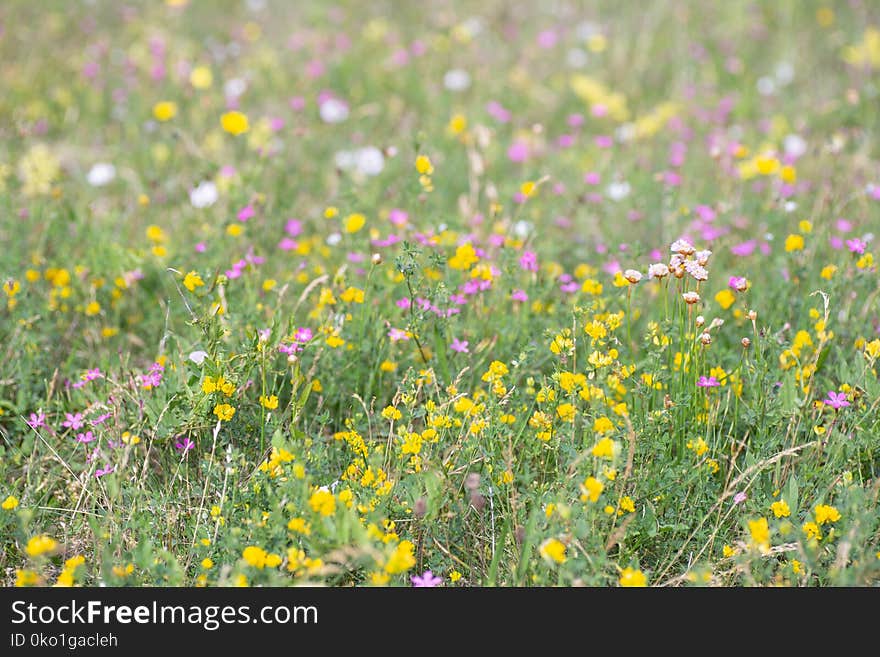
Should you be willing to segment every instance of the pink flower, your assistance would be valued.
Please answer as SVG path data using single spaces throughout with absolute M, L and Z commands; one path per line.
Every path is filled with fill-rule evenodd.
M 81 413 L 72 414 L 70 413 L 65 413 L 66 420 L 62 424 L 62 426 L 76 430 L 82 427 L 84 423 Z
M 396 226 L 402 226 L 406 224 L 408 220 L 408 213 L 404 210 L 397 208 L 393 208 L 389 213 L 389 221 Z
M 747 499 L 747 494 L 743 491 L 736 493 L 733 500 L 735 506 L 743 502 Z
M 28 420 L 26 422 L 31 428 L 36 429 L 45 426 L 45 414 L 41 412 L 39 414 L 35 413 L 31 413 Z
M 866 243 L 860 239 L 856 238 L 846 240 L 846 245 L 851 253 L 864 254 L 866 246 Z
M 524 302 L 528 300 L 528 295 L 524 290 L 520 289 L 515 289 L 511 294 L 511 299 L 515 301 Z
M 519 260 L 519 264 L 522 269 L 533 272 L 537 272 L 539 268 L 537 261 L 537 256 L 535 252 L 528 251 L 524 251 Z
M 501 123 L 507 123 L 511 118 L 511 113 L 496 101 L 490 101 L 486 106 L 486 110 L 488 114 L 497 121 Z
M 190 437 L 187 437 L 175 443 L 175 447 L 179 450 L 183 451 L 184 453 L 195 447 L 195 443 L 191 439 Z
M 517 140 L 510 146 L 507 152 L 507 157 L 513 162 L 520 163 L 528 159 L 529 153 L 528 145 L 523 140 Z
M 834 391 L 828 391 L 828 397 L 822 402 L 838 411 L 841 407 L 846 407 L 850 405 L 846 398 L 845 393 L 838 393 Z
M 296 237 L 301 234 L 303 229 L 301 220 L 296 219 L 288 219 L 285 225 L 285 232 L 292 237 Z
M 407 335 L 406 331 L 396 328 L 392 327 L 387 334 L 393 343 L 402 340 L 408 340 L 409 336 Z
M 93 433 L 91 430 L 81 433 L 76 436 L 76 441 L 83 444 L 87 444 L 93 442 L 96 438 Z
M 720 382 L 713 376 L 708 377 L 704 376 L 701 376 L 697 384 L 700 387 L 716 387 L 720 386 Z
M 115 466 L 112 466 L 108 464 L 103 468 L 97 469 L 94 475 L 97 479 L 98 478 L 102 477 L 115 471 Z
M 453 338 L 450 348 L 454 351 L 458 353 L 469 353 L 468 344 L 470 343 L 467 341 L 462 341 L 456 338 Z
M 420 576 L 412 576 L 411 580 L 414 587 L 430 587 L 428 588 L 436 587 L 442 584 L 442 579 L 434 575 L 431 570 L 427 570 Z
M 253 205 L 248 204 L 237 213 L 237 219 L 241 222 L 245 222 L 251 218 L 256 215 Z
M 754 251 L 757 246 L 756 240 L 750 240 L 735 246 L 731 247 L 731 251 L 734 255 L 742 257 L 750 256 Z

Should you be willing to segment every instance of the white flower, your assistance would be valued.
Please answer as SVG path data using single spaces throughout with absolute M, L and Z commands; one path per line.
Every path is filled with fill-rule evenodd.
M 326 243 L 331 246 L 337 245 L 342 239 L 341 233 L 336 232 L 329 235 L 326 239 Z
M 209 207 L 217 201 L 219 196 L 218 190 L 215 184 L 211 181 L 203 181 L 195 188 L 190 193 L 190 201 L 194 208 L 204 208 Z
M 642 274 L 638 270 L 628 269 L 624 271 L 623 275 L 626 280 L 632 284 L 637 284 L 642 278 Z
M 586 52 L 579 48 L 572 48 L 567 52 L 566 59 L 567 65 L 571 68 L 582 68 L 588 63 L 588 56 Z
M 115 178 L 116 172 L 115 165 L 108 163 L 97 163 L 92 166 L 87 175 L 87 181 L 91 186 L 98 187 L 103 186 L 109 183 Z
M 625 181 L 620 182 L 615 182 L 608 185 L 606 192 L 609 198 L 614 201 L 619 201 L 624 199 L 630 194 L 631 188 L 630 184 Z
M 706 265 L 710 256 L 712 255 L 712 251 L 707 249 L 698 251 L 694 255 L 694 257 L 698 263 L 702 266 Z
M 695 247 L 686 240 L 682 239 L 678 239 L 672 243 L 671 248 L 671 252 L 686 256 L 691 255 L 695 252 Z
M 469 73 L 461 69 L 452 69 L 445 74 L 443 80 L 444 86 L 447 90 L 457 92 L 466 90 L 471 85 L 471 77 Z
M 783 61 L 776 66 L 775 73 L 776 80 L 780 85 L 784 86 L 793 81 L 795 71 L 793 66 L 791 63 Z
M 804 138 L 797 134 L 789 134 L 784 138 L 783 145 L 784 152 L 788 155 L 797 158 L 803 155 L 807 149 L 807 144 Z
M 519 220 L 514 224 L 513 229 L 515 235 L 520 238 L 524 238 L 529 235 L 533 227 L 531 223 L 523 220 Z
M 776 84 L 773 78 L 767 76 L 763 76 L 757 82 L 757 89 L 760 94 L 764 96 L 770 96 L 776 91 Z
M 369 146 L 358 150 L 356 153 L 356 169 L 361 173 L 367 176 L 375 176 L 382 172 L 384 165 L 384 157 L 381 150 L 373 146 Z
M 325 123 L 334 124 L 345 121 L 348 117 L 350 112 L 347 104 L 340 100 L 333 98 L 329 98 L 320 105 L 319 112 L 320 117 Z
M 201 350 L 197 350 L 190 353 L 188 357 L 189 360 L 198 365 L 201 366 L 207 357 L 208 356 L 207 352 Z
M 691 275 L 696 281 L 704 281 L 708 279 L 708 273 L 706 269 L 695 260 L 687 260 L 684 266 L 687 273 Z
M 224 88 L 225 95 L 232 98 L 236 98 L 242 95 L 247 90 L 247 84 L 245 80 L 241 78 L 232 78 L 225 83 Z
M 661 279 L 669 275 L 670 271 L 667 265 L 660 263 L 651 264 L 648 269 L 648 276 L 654 278 Z
M 700 301 L 700 297 L 698 293 L 690 291 L 692 292 L 686 292 L 682 294 L 682 297 L 687 304 L 691 305 L 695 304 Z

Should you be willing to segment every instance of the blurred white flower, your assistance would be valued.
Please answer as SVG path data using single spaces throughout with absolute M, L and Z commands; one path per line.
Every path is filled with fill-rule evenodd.
M 341 241 L 342 237 L 341 233 L 336 232 L 329 235 L 326 239 L 326 243 L 331 246 L 335 246 Z
M 765 76 L 758 79 L 756 87 L 759 93 L 764 96 L 772 95 L 776 89 L 776 84 L 773 78 Z
M 447 90 L 457 92 L 466 90 L 471 85 L 471 77 L 469 73 L 461 69 L 451 69 L 444 75 L 443 82 L 444 86 Z
M 190 200 L 192 205 L 196 208 L 203 208 L 211 206 L 218 200 L 219 194 L 216 185 L 211 181 L 203 181 L 195 188 L 190 191 Z
M 630 195 L 631 187 L 629 183 L 625 181 L 620 182 L 615 182 L 608 185 L 606 192 L 609 198 L 614 201 L 619 201 Z
M 319 114 L 322 120 L 326 123 L 332 124 L 339 123 L 346 120 L 349 115 L 349 109 L 347 104 L 340 100 L 334 98 L 330 98 L 321 103 L 319 110 Z
M 515 235 L 520 238 L 524 238 L 529 235 L 532 229 L 533 225 L 529 222 L 523 220 L 519 220 L 514 224 L 513 229 Z
M 802 136 L 795 134 L 789 134 L 784 138 L 783 147 L 786 154 L 787 155 L 797 158 L 803 155 L 807 149 L 807 143 Z
M 236 98 L 242 95 L 246 91 L 247 85 L 246 81 L 241 78 L 232 78 L 225 83 L 224 88 L 225 95 L 228 97 Z
M 104 186 L 112 181 L 116 175 L 116 170 L 114 165 L 109 163 L 97 163 L 92 166 L 87 175 L 87 180 L 90 185 L 96 187 Z
M 373 146 L 369 146 L 358 150 L 356 154 L 356 169 L 361 173 L 367 176 L 376 176 L 384 169 L 384 157 L 381 150 Z
M 190 352 L 188 357 L 190 361 L 196 364 L 201 366 L 207 357 L 208 356 L 207 352 L 201 350 Z

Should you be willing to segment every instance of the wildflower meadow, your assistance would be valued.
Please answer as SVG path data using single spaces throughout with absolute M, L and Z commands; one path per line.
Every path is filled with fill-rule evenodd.
M 380 3 L 261 0 L 11 1 L 0 3 L 0 526 L 0 578 L 5 586 L 293 586 L 498 587 L 565 586 L 860 587 L 880 585 L 880 253 L 880 4 L 866 0 L 504 2 L 463 0 Z

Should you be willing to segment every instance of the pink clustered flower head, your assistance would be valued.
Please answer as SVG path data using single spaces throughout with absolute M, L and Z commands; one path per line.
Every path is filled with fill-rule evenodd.
M 436 587 L 442 584 L 442 579 L 434 575 L 431 570 L 426 570 L 421 576 L 412 576 L 411 579 L 413 587 L 424 587 L 429 588 Z
M 468 346 L 469 342 L 460 340 L 454 337 L 449 348 L 458 353 L 469 353 Z
M 729 280 L 728 284 L 730 288 L 740 292 L 746 291 L 750 285 L 748 281 L 745 277 L 731 276 Z
M 537 253 L 530 251 L 524 251 L 519 260 L 519 264 L 522 269 L 527 271 L 536 272 L 539 270 L 537 259 Z
M 834 391 L 828 391 L 828 397 L 822 402 L 825 404 L 837 410 L 844 407 L 850 406 L 850 402 L 846 398 L 845 393 L 838 393 Z
M 147 374 L 140 375 L 140 384 L 143 389 L 150 389 L 158 386 L 161 384 L 165 368 L 159 362 L 154 362 L 151 366 Z

